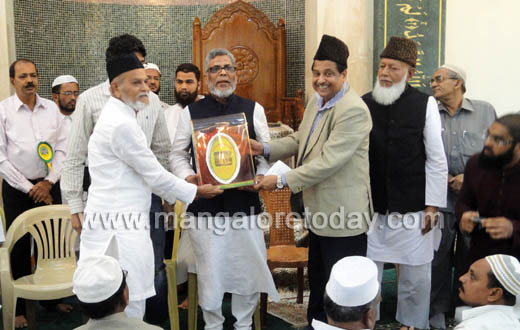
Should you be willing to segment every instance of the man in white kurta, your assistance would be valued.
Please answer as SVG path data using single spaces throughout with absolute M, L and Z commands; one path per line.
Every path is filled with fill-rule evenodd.
M 462 321 L 454 328 L 457 330 L 492 330 L 496 329 L 507 330 L 520 329 L 520 263 L 515 257 L 501 254 L 495 254 L 478 260 L 472 264 L 468 272 L 459 279 L 462 285 L 459 291 L 459 297 L 464 303 L 473 307 L 462 311 Z M 456 317 L 460 314 L 456 311 Z
M 150 193 L 155 193 L 171 203 L 177 199 L 185 203 L 193 202 L 198 190 L 196 186 L 178 178 L 164 169 L 147 146 L 146 138 L 136 119 L 136 113 L 148 103 L 148 88 L 146 84 L 146 75 L 142 65 L 134 54 L 114 57 L 107 64 L 107 70 L 110 78 L 112 95 L 103 109 L 89 141 L 88 149 L 91 180 L 81 239 L 81 258 L 91 255 L 102 255 L 114 235 L 119 247 L 119 261 L 123 269 L 128 271 L 128 282 L 130 302 L 126 310 L 127 316 L 142 318 L 145 311 L 145 299 L 154 295 L 154 256 L 149 230 Z
M 373 126 L 370 136 L 370 176 L 374 210 L 378 213 L 368 232 L 367 256 L 376 262 L 379 270 L 379 278 L 381 282 L 384 263 L 399 264 L 398 300 L 396 318 L 402 325 L 401 330 L 415 327 L 423 329 L 428 328 L 431 281 L 431 262 L 433 258 L 434 250 L 440 241 L 440 231 L 438 227 L 432 229 L 438 209 L 446 206 L 447 178 L 447 164 L 441 134 L 441 122 L 437 104 L 434 98 L 423 93 L 408 84 L 415 71 L 417 50 L 415 42 L 407 38 L 392 37 L 382 53 L 376 82 L 373 91 L 363 96 L 372 116 Z
M 255 197 L 258 203 L 258 195 L 252 192 L 229 189 L 216 199 L 210 200 L 205 203 L 196 203 L 190 206 L 195 214 L 190 214 L 190 207 L 187 216 L 187 231 L 194 250 L 197 268 L 199 303 L 203 312 L 206 330 L 222 330 L 224 321 L 221 308 L 224 292 L 232 293 L 232 312 L 237 320 L 233 326 L 238 330 L 246 330 L 251 328 L 253 314 L 259 300 L 259 292 L 267 292 L 273 299 L 278 300 L 278 294 L 266 262 L 266 252 L 263 231 L 257 224 L 257 216 L 249 210 L 255 208 L 252 201 Z M 267 123 L 263 107 L 255 102 L 241 98 L 233 93 L 237 82 L 235 60 L 232 54 L 224 49 L 212 49 L 206 58 L 206 70 L 208 74 L 208 84 L 210 95 L 201 100 L 190 105 L 180 114 L 171 157 L 172 172 L 181 178 L 194 179 L 195 173 L 190 162 L 191 156 L 189 151 L 192 139 L 190 119 L 244 112 L 248 118 L 249 134 L 255 134 L 259 141 L 269 141 L 269 135 Z M 267 160 L 257 158 L 257 174 L 265 173 L 268 168 Z M 247 208 L 248 212 L 235 214 L 230 208 Z M 215 212 L 226 212 L 229 216 L 211 216 Z M 247 203 L 237 201 L 244 195 Z
M 191 104 L 203 98 L 203 95 L 198 95 L 198 91 L 200 87 L 200 71 L 198 67 L 191 63 L 183 63 L 176 68 L 175 87 L 174 93 L 177 104 L 170 106 L 165 110 L 165 116 L 170 140 L 173 146 L 180 114 L 189 110 L 186 108 Z M 188 273 L 195 273 L 196 271 L 193 250 L 188 234 L 181 236 L 177 253 L 176 272 L 176 276 L 177 284 L 181 284 L 187 281 L 188 277 Z M 173 240 L 173 230 L 166 234 L 169 240 Z M 182 308 L 187 307 L 187 299 L 181 303 Z M 174 211 L 172 206 L 170 212 Z

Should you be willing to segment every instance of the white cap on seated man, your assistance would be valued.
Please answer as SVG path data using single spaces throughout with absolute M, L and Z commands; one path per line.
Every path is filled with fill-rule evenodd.
M 122 269 L 118 261 L 113 257 L 106 255 L 99 256 L 89 256 L 82 258 L 79 262 L 73 277 L 73 292 L 77 297 L 80 308 L 83 312 L 90 320 L 85 324 L 75 329 L 78 330 L 121 329 L 133 329 L 156 330 L 161 328 L 150 325 L 139 319 L 127 317 L 124 311 L 129 302 L 129 291 L 126 281 L 126 276 L 133 276 Z M 109 250 L 113 244 L 109 244 Z M 113 247 L 117 250 L 117 244 Z M 117 252 L 112 255 L 117 255 Z
M 461 276 L 459 280 L 462 284 L 459 290 L 459 296 L 462 301 L 473 308 L 467 309 L 463 309 L 457 308 L 456 315 L 456 319 L 463 320 L 454 328 L 458 330 L 463 329 L 481 330 L 494 329 L 520 329 L 520 262 L 515 257 L 502 254 L 497 254 L 480 259 L 473 263 L 467 273 Z
M 313 319 L 312 326 L 315 330 L 329 330 L 346 329 L 350 330 L 367 329 L 373 329 L 375 325 L 377 313 L 377 305 L 379 298 L 380 285 L 378 281 L 378 272 L 376 264 L 371 260 L 365 257 L 357 256 L 352 256 L 341 259 L 333 266 L 329 280 L 326 286 L 324 298 L 324 309 L 327 316 L 328 324 Z

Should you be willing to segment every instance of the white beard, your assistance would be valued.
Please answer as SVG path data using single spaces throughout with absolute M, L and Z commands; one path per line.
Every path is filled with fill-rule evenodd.
M 380 85 L 379 79 L 376 80 L 372 93 L 374 100 L 378 103 L 384 105 L 389 105 L 393 103 L 401 96 L 405 89 L 407 83 L 406 79 L 408 74 L 405 74 L 400 82 L 389 87 L 384 87 Z
M 219 98 L 226 98 L 230 96 L 235 91 L 236 87 L 236 80 L 235 82 L 231 82 L 231 85 L 229 89 L 223 90 L 218 89 L 215 84 L 208 82 L 208 87 L 211 95 L 212 95 Z
M 121 97 L 123 102 L 136 111 L 140 111 L 147 107 L 149 105 L 145 103 L 140 101 L 134 101 L 136 102 L 131 101 L 127 94 L 122 90 Z M 138 95 L 138 98 L 145 95 L 148 95 L 148 93 L 143 93 Z

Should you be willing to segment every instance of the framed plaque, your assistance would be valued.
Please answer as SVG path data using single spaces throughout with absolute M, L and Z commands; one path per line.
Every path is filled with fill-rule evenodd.
M 255 176 L 252 155 L 250 147 L 247 121 L 244 113 L 236 114 L 192 120 L 192 135 L 197 172 L 201 177 L 202 184 L 212 184 L 219 185 L 221 189 L 226 189 L 244 186 L 253 185 Z

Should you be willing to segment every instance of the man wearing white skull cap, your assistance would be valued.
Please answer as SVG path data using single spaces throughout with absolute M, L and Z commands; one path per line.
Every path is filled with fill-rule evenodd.
M 520 329 L 520 263 L 515 257 L 501 254 L 496 254 L 478 260 L 472 264 L 468 272 L 459 279 L 463 286 L 459 291 L 459 297 L 467 304 L 473 307 L 473 308 L 462 311 L 462 322 L 456 326 L 456 330 L 467 329 L 477 330 L 506 329 Z
M 328 324 L 315 319 L 312 321 L 312 327 L 317 330 L 330 330 L 345 329 L 349 330 L 368 329 L 373 329 L 375 324 L 377 313 L 377 308 L 380 286 L 378 279 L 378 270 L 376 264 L 368 258 L 359 256 L 354 256 L 341 259 L 333 266 L 329 280 L 326 285 L 324 297 L 324 309 L 327 316 Z
M 98 330 L 107 329 L 134 329 L 153 330 L 162 328 L 150 325 L 136 318 L 131 318 L 127 317 L 124 311 L 129 302 L 129 293 L 126 281 L 127 273 L 120 266 L 117 260 L 110 256 L 103 255 L 99 256 L 90 256 L 82 259 L 73 277 L 73 293 L 75 293 L 79 301 L 79 304 L 84 314 L 91 319 L 84 325 L 75 329 L 78 330 L 85 330 L 94 329 Z
M 466 72 L 458 66 L 451 64 L 444 64 L 436 70 L 431 79 L 430 84 L 433 95 L 437 101 L 441 120 L 441 127 L 443 143 L 448 166 L 447 206 L 440 209 L 442 216 L 442 236 L 439 247 L 435 252 L 432 264 L 430 308 L 430 326 L 441 329 L 446 329 L 445 314 L 449 314 L 453 308 L 454 299 L 458 286 L 456 281 L 452 284 L 452 269 L 455 265 L 455 278 L 459 277 L 465 273 L 472 262 L 466 263 L 470 242 L 469 236 L 457 233 L 455 206 L 461 191 L 466 163 L 472 155 L 481 151 L 484 146 L 486 131 L 496 118 L 496 113 L 494 107 L 486 101 L 470 99 L 465 96 L 467 81 L 468 83 Z
M 79 95 L 79 84 L 77 80 L 71 75 L 60 75 L 53 80 L 52 87 L 52 98 L 53 100 L 59 108 L 61 113 L 64 117 L 64 121 L 63 125 L 67 136 L 69 136 L 70 131 L 72 124 L 72 118 L 71 116 L 75 110 L 76 106 L 76 102 Z
M 160 91 L 161 85 L 161 76 L 162 76 L 161 72 L 159 68 L 156 64 L 152 63 L 145 63 L 144 66 L 148 80 L 147 79 L 147 84 L 151 91 L 156 94 L 158 95 Z M 166 103 L 161 100 L 161 106 L 163 110 L 166 110 L 170 105 Z

